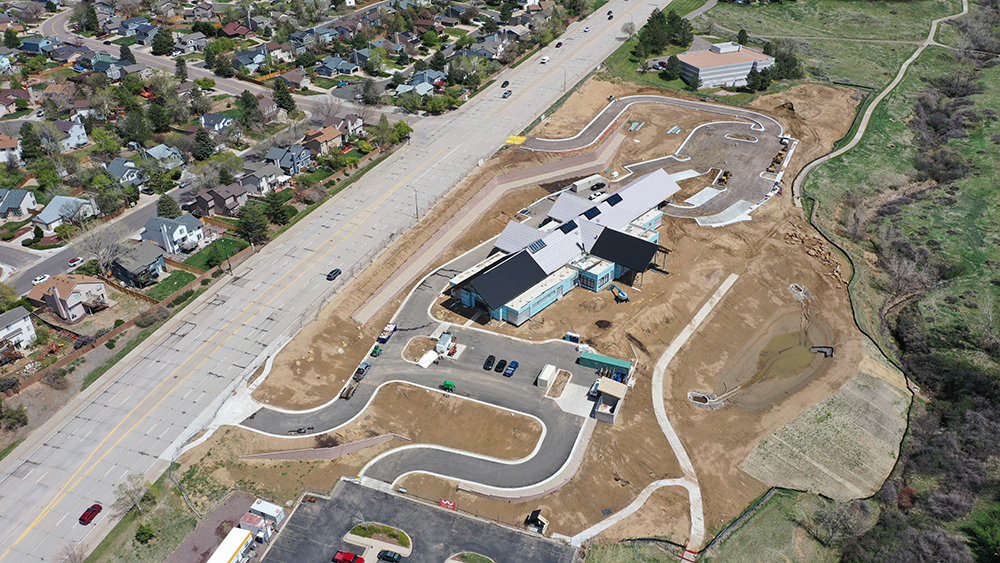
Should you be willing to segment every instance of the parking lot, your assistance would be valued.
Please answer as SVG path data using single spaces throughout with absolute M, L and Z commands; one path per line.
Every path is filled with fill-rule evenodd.
M 319 499 L 314 503 L 303 503 L 288 520 L 265 558 L 265 563 L 316 563 L 330 561 L 338 549 L 361 554 L 362 548 L 345 543 L 342 538 L 356 523 L 370 521 L 397 527 L 407 533 L 413 541 L 412 554 L 403 560 L 408 563 L 442 563 L 452 555 L 467 551 L 481 554 L 500 562 L 569 563 L 575 560 L 576 548 L 535 535 L 524 533 L 467 516 L 461 513 L 441 508 L 345 482 L 339 482 L 330 500 Z

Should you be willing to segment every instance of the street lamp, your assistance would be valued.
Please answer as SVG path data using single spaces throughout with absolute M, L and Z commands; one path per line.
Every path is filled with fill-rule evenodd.
M 417 189 L 411 186 L 407 186 L 414 191 L 414 196 L 415 214 L 416 220 L 419 221 L 419 211 L 418 200 L 417 198 L 418 194 Z

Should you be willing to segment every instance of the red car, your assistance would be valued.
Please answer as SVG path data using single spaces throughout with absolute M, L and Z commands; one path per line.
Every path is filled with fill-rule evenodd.
M 83 513 L 79 519 L 79 523 L 82 525 L 86 525 L 90 524 L 97 515 L 102 511 L 103 507 L 99 504 L 95 504 L 90 507 Z
M 348 552 L 338 551 L 335 555 L 332 560 L 333 563 L 364 563 L 364 559 L 358 555 Z
M 558 48 L 562 47 L 563 43 L 561 42 L 557 42 L 555 46 L 557 48 Z

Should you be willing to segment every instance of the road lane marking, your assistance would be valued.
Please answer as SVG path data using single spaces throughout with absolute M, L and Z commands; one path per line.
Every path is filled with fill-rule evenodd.
M 202 351 L 214 338 L 239 319 L 240 315 L 256 305 L 258 310 L 241 324 L 247 324 L 255 318 L 276 299 L 278 299 L 291 284 L 285 284 L 262 307 L 256 302 L 267 294 L 261 294 L 224 325 L 223 330 L 217 331 L 181 364 L 163 379 L 134 407 L 115 426 L 99 443 L 36 518 L 0 556 L 0 562 L 23 540 L 54 507 L 60 501 L 71 491 L 158 406 L 177 389 L 210 357 L 227 343 L 236 333 L 231 334 L 182 378 L 181 377 L 171 390 L 145 411 L 144 415 L 122 434 L 120 438 L 85 471 L 81 474 L 84 468 L 106 443 L 133 414 L 165 384 L 189 361 Z M 436 160 L 439 155 L 449 147 L 441 149 L 368 206 L 361 214 L 365 216 L 363 221 L 354 226 L 342 239 L 347 240 L 392 194 L 415 174 Z M 328 249 L 321 254 L 319 249 L 313 251 L 297 262 L 295 268 L 288 269 L 271 287 L 275 287 L 317 253 L 322 259 L 337 247 L 330 244 Z M 342 226 L 322 244 L 317 247 L 322 248 L 336 238 L 355 221 L 352 220 Z M 306 274 L 305 268 L 291 281 L 296 281 Z

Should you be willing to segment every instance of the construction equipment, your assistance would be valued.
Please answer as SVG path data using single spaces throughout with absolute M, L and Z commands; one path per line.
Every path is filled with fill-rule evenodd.
M 379 357 L 382 351 L 381 347 L 379 346 L 375 346 L 370 353 L 371 358 L 372 357 Z
M 629 298 L 626 292 L 617 287 L 617 286 L 613 284 L 608 287 L 613 293 L 615 297 L 616 303 L 622 303 L 629 302 Z
M 455 384 L 453 382 L 449 381 L 444 381 L 440 388 L 445 391 L 450 393 L 454 392 L 455 388 Z
M 346 399 L 350 399 L 353 395 L 357 389 L 360 383 L 359 381 L 353 379 L 345 386 L 340 395 L 341 398 Z

